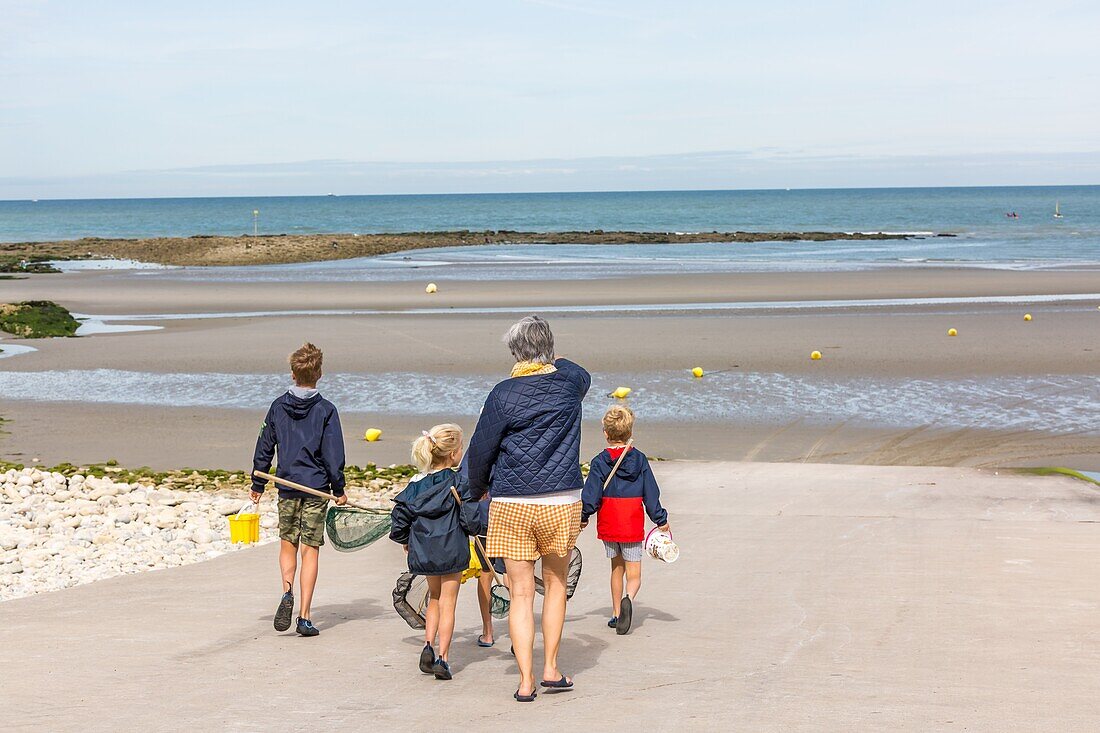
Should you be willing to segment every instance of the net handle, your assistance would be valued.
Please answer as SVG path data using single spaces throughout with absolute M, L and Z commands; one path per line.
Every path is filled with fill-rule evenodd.
M 472 538 L 475 544 L 482 554 L 486 561 L 487 568 L 492 576 L 495 584 L 503 586 L 504 585 L 500 580 L 484 547 L 480 540 L 479 536 L 475 535 Z M 463 502 L 456 488 L 453 485 L 450 490 L 456 501 L 460 506 Z
M 338 497 L 330 493 L 310 488 L 289 480 L 285 479 L 260 471 L 254 471 L 253 476 L 273 482 L 304 493 L 329 500 L 334 500 Z M 348 501 L 346 505 L 355 508 L 368 511 L 374 511 L 376 509 Z
M 626 455 L 632 447 L 633 442 L 633 438 L 630 438 L 627 442 L 625 447 L 603 484 L 603 491 L 607 491 L 606 490 L 619 468 Z

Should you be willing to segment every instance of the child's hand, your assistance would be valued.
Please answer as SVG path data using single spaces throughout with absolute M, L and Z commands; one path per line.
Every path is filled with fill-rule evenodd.
M 407 555 L 409 551 L 409 546 L 406 544 L 407 545 L 403 545 L 403 546 L 404 551 Z
M 263 493 L 252 490 L 250 493 L 250 498 L 252 502 L 258 504 L 260 501 Z
M 665 524 L 659 527 L 658 528 L 659 531 L 664 532 L 670 532 L 670 525 L 666 522 Z
M 346 504 L 348 500 L 347 495 L 345 494 L 335 498 L 335 504 L 338 506 L 342 506 Z
M 580 526 L 582 531 L 587 527 L 589 523 L 588 520 L 583 520 L 585 521 L 582 521 Z

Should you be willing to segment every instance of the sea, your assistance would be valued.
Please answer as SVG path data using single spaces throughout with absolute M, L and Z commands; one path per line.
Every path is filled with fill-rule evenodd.
M 320 233 L 374 233 L 457 230 L 502 231 L 626 230 L 643 232 L 786 231 L 892 232 L 913 234 L 909 240 L 811 242 L 600 245 L 500 245 L 435 249 L 374 258 L 282 267 L 207 269 L 196 277 L 271 280 L 308 274 L 312 279 L 359 280 L 420 278 L 422 268 L 439 268 L 439 278 L 543 278 L 548 264 L 570 277 L 601 277 L 610 273 L 783 270 L 826 270 L 892 266 L 943 265 L 1023 269 L 1100 267 L 1100 186 L 1060 187 L 1012 187 L 774 190 L 258 197 L 0 201 L 0 242 L 46 241 L 87 237 L 136 238 L 167 236 Z
M 1100 186 L 647 192 L 16 201 L 0 201 L 0 241 L 36 241 L 93 237 L 136 237 L 343 232 L 631 230 L 680 232 L 743 231 L 820 231 L 909 233 L 911 239 L 816 242 L 585 245 L 493 244 L 436 248 L 368 258 L 264 266 L 158 268 L 131 262 L 58 263 L 67 268 L 120 268 L 119 278 L 158 278 L 230 282 L 532 279 L 593 278 L 644 273 L 833 270 L 940 266 L 1031 270 L 1064 268 L 1100 270 Z M 753 421 L 771 423 L 849 420 L 871 425 L 1036 430 L 1054 433 L 1094 433 L 1100 396 L 1100 376 L 1076 375 L 923 380 L 815 377 L 723 370 L 696 381 L 682 371 L 597 374 L 588 409 L 596 413 L 617 385 L 632 385 L 631 403 L 650 419 L 674 421 Z M 156 373 L 98 370 L 19 371 L 17 357 L 0 368 L 0 400 L 47 400 L 228 407 L 260 411 L 285 385 L 282 374 Z M 432 414 L 440 408 L 432 395 L 448 394 L 448 409 L 459 416 L 475 416 L 496 375 L 332 374 L 325 388 L 347 411 L 386 414 Z M 775 314 L 814 309 L 945 306 L 963 312 L 995 303 L 1045 304 L 1045 311 L 1095 309 L 1098 293 L 1064 295 L 862 300 L 560 306 L 539 311 L 554 314 L 573 311 L 643 314 L 649 310 L 734 314 L 762 310 Z M 80 335 L 162 329 L 168 321 L 201 317 L 196 314 L 99 314 L 77 314 L 83 323 Z M 512 313 L 509 308 L 434 309 L 429 305 L 403 313 Z M 295 312 L 203 313 L 201 318 L 254 318 Z M 375 315 L 374 311 L 309 311 L 308 316 Z M 0 355 L 17 356 L 35 348 L 8 344 Z

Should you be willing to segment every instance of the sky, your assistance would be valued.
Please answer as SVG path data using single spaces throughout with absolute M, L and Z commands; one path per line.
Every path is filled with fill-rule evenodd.
M 1100 3 L 1062 1 L 739 2 L 564 0 L 361 2 L 203 1 L 180 3 L 0 0 L 0 198 L 417 192 L 1100 183 Z

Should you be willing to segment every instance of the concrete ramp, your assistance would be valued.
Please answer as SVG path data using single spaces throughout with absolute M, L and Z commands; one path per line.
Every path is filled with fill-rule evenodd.
M 273 544 L 196 565 L 120 578 L 0 604 L 0 646 L 4 658 L 0 728 L 7 730 L 93 731 L 448 730 L 631 730 L 856 731 L 861 730 L 1096 731 L 1100 715 L 1100 490 L 1072 479 L 1007 476 L 967 469 L 718 463 L 655 463 L 682 556 L 674 566 L 647 560 L 632 633 L 621 638 L 608 628 L 607 563 L 593 529 L 581 536 L 586 570 L 570 609 L 561 658 L 564 671 L 576 677 L 576 689 L 519 706 L 510 698 L 517 681 L 503 622 L 495 649 L 476 648 L 479 625 L 474 586 L 463 587 L 451 682 L 438 682 L 417 672 L 420 634 L 408 628 L 391 608 L 390 591 L 404 564 L 400 548 L 385 540 L 355 555 L 324 551 L 313 619 L 323 633 L 313 640 L 273 632 L 270 620 L 280 592 Z

